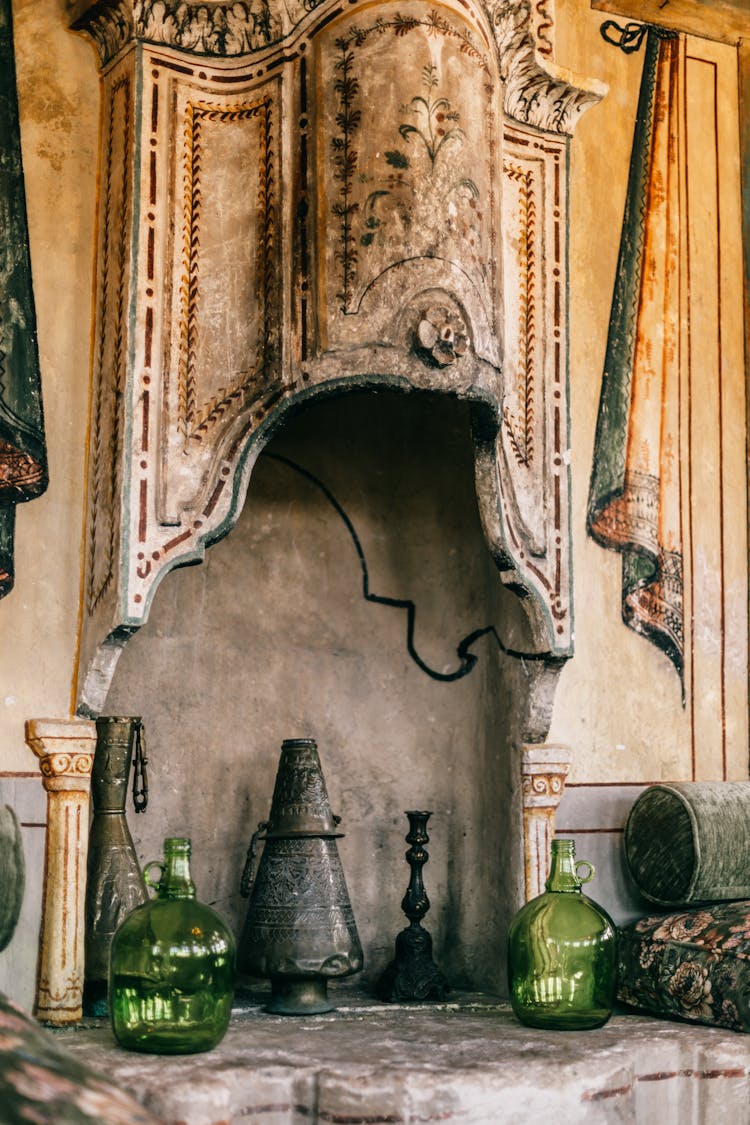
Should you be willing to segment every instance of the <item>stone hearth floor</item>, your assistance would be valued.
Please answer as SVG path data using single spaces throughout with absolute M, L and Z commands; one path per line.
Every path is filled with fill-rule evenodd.
M 281 1017 L 265 1014 L 257 1003 L 244 1003 L 234 1011 L 230 1027 L 220 1046 L 205 1054 L 166 1057 L 126 1052 L 117 1046 L 106 1021 L 92 1020 L 54 1034 L 64 1045 L 125 1088 L 167 1125 L 422 1125 L 429 1123 L 480 1125 L 620 1123 L 714 1125 L 750 1125 L 750 1036 L 619 1012 L 603 1028 L 584 1032 L 547 1032 L 520 1027 L 507 1004 L 465 994 L 443 1004 L 395 1006 L 333 994 L 338 1011 L 316 1017 Z

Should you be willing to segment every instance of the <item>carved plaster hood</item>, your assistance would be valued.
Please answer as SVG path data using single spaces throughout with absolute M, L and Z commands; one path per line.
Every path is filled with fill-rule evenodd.
M 567 407 L 567 144 L 577 118 L 603 92 L 579 89 L 538 63 L 529 4 L 518 0 L 347 0 L 253 0 L 249 3 L 176 3 L 169 0 L 102 0 L 69 4 L 71 26 L 91 36 L 99 54 L 102 76 L 101 196 L 79 715 L 99 714 L 123 643 L 145 620 L 159 580 L 175 566 L 199 559 L 238 519 L 256 456 L 291 406 L 311 396 L 365 386 L 441 391 L 473 405 L 477 491 L 485 532 L 502 579 L 522 597 L 539 653 L 553 680 L 572 648 Z M 543 716 L 535 737 L 547 734 Z

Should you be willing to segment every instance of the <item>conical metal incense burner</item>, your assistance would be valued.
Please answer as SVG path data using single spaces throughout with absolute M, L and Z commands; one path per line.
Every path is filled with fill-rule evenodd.
M 88 868 L 85 913 L 85 963 L 84 1008 L 87 1014 L 106 1015 L 106 996 L 111 942 L 116 929 L 130 911 L 147 900 L 148 895 L 125 814 L 126 795 L 131 764 L 134 758 L 133 801 L 136 813 L 143 811 L 147 803 L 146 763 L 141 719 L 137 717 L 101 717 L 96 720 L 97 738 L 91 781 L 93 816 L 89 839 Z
M 337 848 L 339 818 L 332 814 L 315 742 L 309 738 L 283 741 L 269 820 L 260 824 L 251 841 L 241 887 L 242 893 L 251 898 L 238 952 L 239 972 L 271 979 L 272 993 L 266 1010 L 277 1014 L 304 1015 L 334 1010 L 327 994 L 327 981 L 360 971 L 364 960 Z M 261 837 L 265 841 L 254 882 L 252 876 L 256 844 Z

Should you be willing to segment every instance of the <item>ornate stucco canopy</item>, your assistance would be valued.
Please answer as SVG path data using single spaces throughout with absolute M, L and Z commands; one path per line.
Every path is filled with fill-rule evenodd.
M 101 186 L 86 567 L 79 710 L 90 716 L 101 709 L 119 651 L 129 635 L 144 622 L 159 580 L 174 567 L 200 559 L 207 546 L 230 531 L 240 512 L 256 456 L 289 409 L 313 396 L 366 386 L 441 391 L 472 403 L 479 508 L 500 576 L 524 600 L 537 650 L 556 669 L 572 651 L 567 404 L 567 151 L 579 115 L 603 93 L 572 84 L 537 53 L 529 4 L 518 0 L 379 1 L 287 0 L 195 4 L 160 0 L 101 0 L 70 5 L 71 25 L 95 42 L 102 74 Z

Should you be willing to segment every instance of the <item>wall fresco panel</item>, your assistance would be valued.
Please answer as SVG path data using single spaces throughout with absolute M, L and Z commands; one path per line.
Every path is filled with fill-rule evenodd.
M 745 490 L 740 486 L 747 474 L 745 407 L 745 360 L 742 327 L 742 298 L 737 281 L 743 271 L 741 198 L 737 111 L 738 97 L 736 59 L 735 51 L 717 45 L 714 49 L 722 63 L 717 72 L 717 127 L 719 152 L 728 154 L 721 166 L 719 207 L 722 236 L 720 269 L 721 305 L 721 380 L 723 533 L 723 588 L 725 719 L 726 741 L 726 776 L 731 779 L 746 779 L 748 775 L 748 719 L 747 510 Z
M 228 422 L 239 411 L 257 401 L 280 376 L 278 371 L 277 230 L 277 146 L 280 121 L 276 83 L 230 95 L 198 89 L 188 82 L 175 81 L 176 119 L 172 141 L 174 193 L 172 260 L 171 320 L 168 344 L 166 435 L 171 450 L 196 463 L 208 461 Z M 163 509 L 168 520 L 181 505 L 195 501 L 183 473 L 167 473 Z
M 693 776 L 700 780 L 747 776 L 746 661 L 747 616 L 744 571 L 746 523 L 744 493 L 732 485 L 744 476 L 744 394 L 741 293 L 730 278 L 741 276 L 737 253 L 740 245 L 739 168 L 731 153 L 737 153 L 736 80 L 729 49 L 690 40 L 686 60 L 686 192 L 688 264 L 684 281 L 687 288 L 687 386 L 688 496 L 685 514 L 690 545 L 689 594 L 692 607 L 691 665 L 687 704 L 691 715 Z
M 341 19 L 321 36 L 318 59 L 319 79 L 323 92 L 318 124 L 317 153 L 321 186 L 318 198 L 318 238 L 321 249 L 319 307 L 324 310 L 320 337 L 324 348 L 346 340 L 368 340 L 367 324 L 351 322 L 378 300 L 404 299 L 410 285 L 418 291 L 413 266 L 439 263 L 442 286 L 482 309 L 481 316 L 490 324 L 495 346 L 485 358 L 496 359 L 500 292 L 498 224 L 499 99 L 489 51 L 460 15 L 444 7 L 427 13 L 422 5 L 379 5 L 378 14 Z
M 105 138 L 102 174 L 102 218 L 100 234 L 100 270 L 98 280 L 98 345 L 94 357 L 94 385 L 92 420 L 86 603 L 89 612 L 93 612 L 112 586 L 117 565 L 122 447 L 124 421 L 119 407 L 124 391 L 127 361 L 127 341 L 129 242 L 132 202 L 130 187 L 133 135 L 132 81 L 129 74 L 125 71 L 114 79 L 105 107 Z

